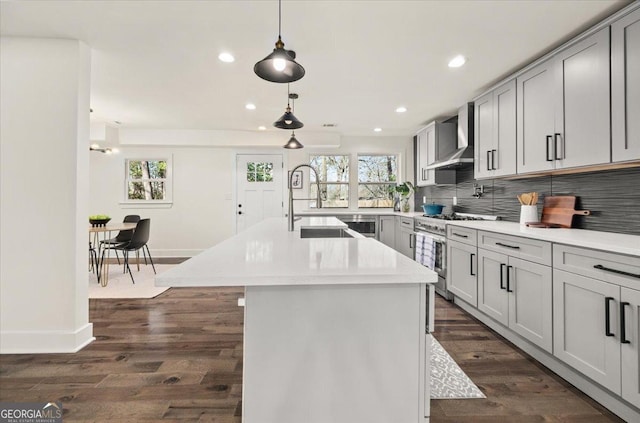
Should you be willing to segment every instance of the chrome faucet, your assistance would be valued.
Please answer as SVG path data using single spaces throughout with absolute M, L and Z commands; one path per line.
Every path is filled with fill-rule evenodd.
M 311 166 L 307 164 L 300 164 L 290 171 L 289 178 L 289 197 L 288 220 L 288 230 L 293 232 L 294 228 L 294 213 L 293 200 L 314 200 L 314 198 L 293 198 L 293 186 L 292 182 L 294 173 L 297 170 L 302 167 L 308 167 L 314 172 L 316 181 L 317 189 L 317 196 L 316 200 L 317 208 L 321 208 L 322 204 L 320 188 L 318 175 L 316 170 Z

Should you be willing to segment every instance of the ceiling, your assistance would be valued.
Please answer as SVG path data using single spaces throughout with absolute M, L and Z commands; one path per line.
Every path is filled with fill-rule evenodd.
M 295 114 L 306 126 L 299 131 L 331 132 L 346 136 L 409 136 L 428 121 L 453 115 L 457 108 L 501 79 L 629 3 L 623 0 L 525 1 L 287 1 L 282 1 L 282 38 L 287 49 L 296 50 L 298 62 L 306 68 L 306 76 L 289 87 L 300 96 L 295 103 Z M 282 131 L 271 126 L 285 111 L 288 85 L 267 82 L 253 74 L 253 65 L 272 51 L 278 34 L 278 1 L 46 1 L 3 1 L 0 5 L 0 31 L 2 35 L 80 39 L 92 48 L 91 100 L 93 122 L 119 122 L 125 128 L 246 130 L 257 131 L 262 124 L 270 131 Z M 447 67 L 448 60 L 459 53 L 469 58 L 466 65 L 455 70 Z M 217 56 L 226 50 L 237 58 L 234 63 L 222 63 Z M 255 103 L 257 110 L 245 110 L 247 102 Z M 394 110 L 403 105 L 409 110 L 401 115 Z M 323 124 L 336 124 L 327 129 Z

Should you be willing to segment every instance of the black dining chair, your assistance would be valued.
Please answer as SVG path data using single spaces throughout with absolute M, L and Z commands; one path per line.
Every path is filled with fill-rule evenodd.
M 106 246 L 103 244 L 112 245 L 116 245 L 125 243 L 130 241 L 133 235 L 134 229 L 124 230 L 119 231 L 116 237 L 106 240 L 100 241 L 101 247 Z M 138 223 L 141 219 L 139 215 L 126 215 L 123 220 L 123 223 Z M 119 265 L 121 263 L 116 249 L 115 251 L 116 257 Z M 145 264 L 146 262 L 146 254 L 145 256 Z
M 97 277 L 98 273 L 98 262 L 97 253 L 91 242 L 89 242 L 89 250 L 90 262 L 90 266 L 89 270 L 91 271 L 95 271 Z
M 149 239 L 150 231 L 150 218 L 139 220 L 134 231 L 131 239 L 127 242 L 119 244 L 106 245 L 102 255 L 107 248 L 122 252 L 124 257 L 124 264 L 125 268 L 129 273 L 133 283 L 135 283 L 129 264 L 129 253 L 134 251 L 137 252 L 142 249 L 144 255 L 144 250 L 146 247 L 146 252 L 153 268 L 154 274 L 157 273 L 147 244 Z

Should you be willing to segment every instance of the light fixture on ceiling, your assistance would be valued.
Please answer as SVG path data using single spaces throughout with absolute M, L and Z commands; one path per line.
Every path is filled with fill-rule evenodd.
M 300 149 L 304 147 L 300 142 L 296 139 L 294 130 L 293 132 L 292 130 L 292 135 L 288 142 L 283 146 L 286 149 Z
M 381 132 L 382 130 L 382 128 L 376 127 L 375 129 L 374 127 L 374 132 Z
M 255 104 L 251 103 L 247 103 L 245 106 L 246 109 L 249 110 L 255 110 L 256 108 Z
M 466 59 L 465 57 L 461 55 L 457 55 L 457 56 L 450 60 L 448 64 L 448 67 L 453 68 L 457 68 L 462 66 L 466 63 Z
M 407 108 L 403 106 L 401 106 L 395 109 L 397 110 L 394 110 L 398 113 L 405 113 L 407 110 Z
M 227 63 L 231 63 L 235 61 L 235 59 L 233 55 L 227 52 L 222 52 L 224 53 L 220 53 L 218 57 L 220 61 Z
M 298 97 L 298 94 L 294 93 L 289 93 L 289 85 L 288 87 L 288 102 L 285 113 L 275 122 L 274 122 L 273 126 L 280 129 L 290 129 L 292 130 L 301 128 L 305 125 L 296 118 L 292 112 L 292 108 L 290 107 L 289 100 L 290 98 L 293 102 L 294 108 L 295 111 L 295 101 Z
M 254 65 L 254 72 L 261 78 L 271 82 L 282 83 L 287 83 L 296 81 L 302 78 L 305 74 L 305 70 L 300 64 L 295 61 L 296 55 L 294 51 L 284 49 L 284 44 L 281 39 L 281 0 L 279 0 L 279 10 L 278 39 L 275 45 L 273 52 Z
M 90 151 L 94 151 L 99 152 L 106 154 L 110 154 L 117 153 L 120 151 L 117 149 L 107 148 L 103 148 L 101 147 L 97 144 L 91 144 L 89 148 Z
M 259 125 L 258 130 L 262 131 L 266 130 L 266 127 L 264 126 L 260 126 Z

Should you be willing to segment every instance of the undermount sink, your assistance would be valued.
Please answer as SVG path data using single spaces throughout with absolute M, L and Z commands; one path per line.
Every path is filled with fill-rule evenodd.
M 300 237 L 303 238 L 354 238 L 348 231 L 344 229 L 322 228 L 300 228 Z

